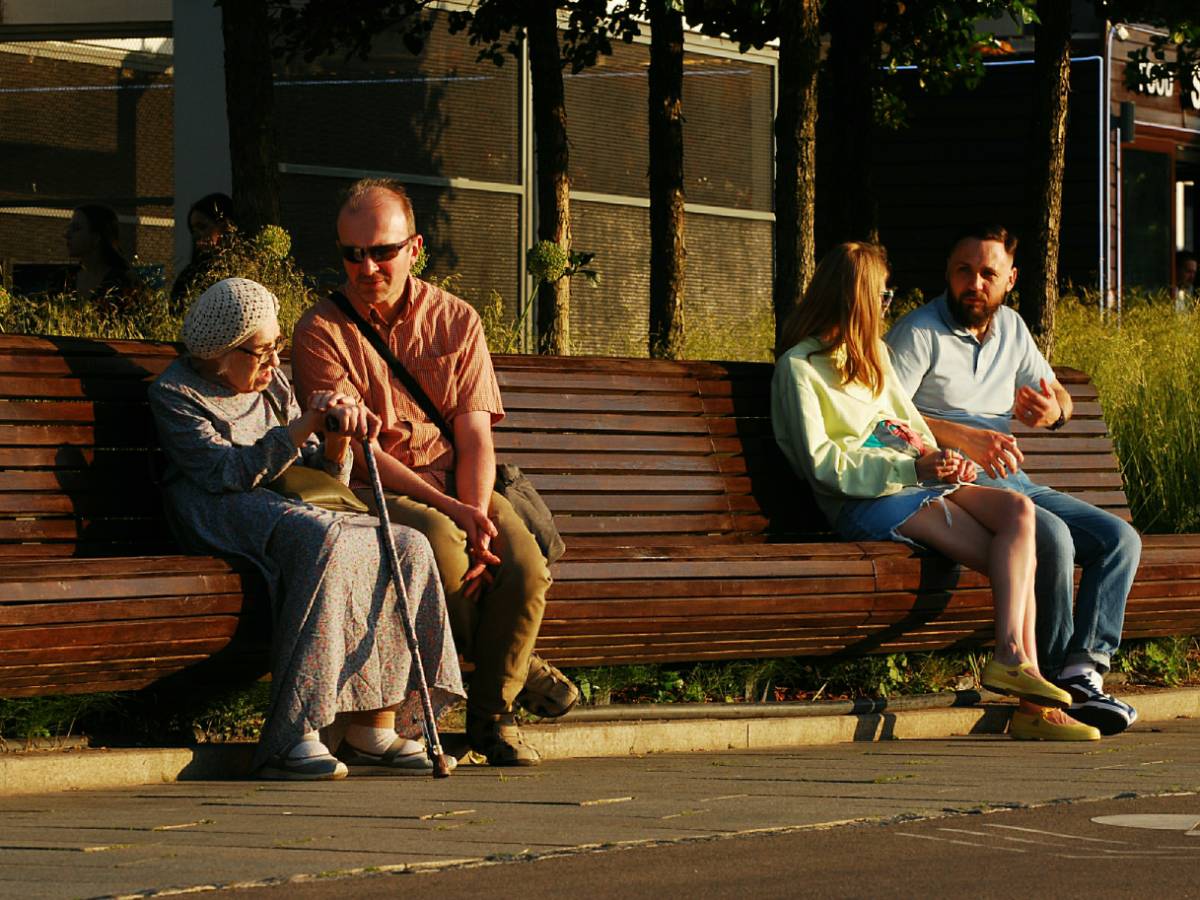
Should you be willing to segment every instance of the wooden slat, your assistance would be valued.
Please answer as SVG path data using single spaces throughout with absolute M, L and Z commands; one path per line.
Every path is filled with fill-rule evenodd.
M 201 573 L 177 574 L 167 571 L 136 577 L 100 577 L 57 579 L 5 579 L 0 611 L 9 605 L 69 601 L 73 602 L 106 598 L 175 597 L 184 594 L 216 594 L 242 591 L 242 577 L 234 573 L 217 574 Z
M 907 557 L 912 555 L 910 548 L 891 542 L 856 542 L 831 540 L 784 544 L 762 543 L 743 545 L 715 545 L 708 537 L 697 537 L 685 545 L 659 546 L 652 537 L 643 543 L 608 548 L 600 547 L 583 548 L 573 544 L 567 551 L 564 561 L 611 559 L 619 561 L 656 560 L 671 561 L 688 560 L 783 559 L 862 560 L 891 555 Z
M 155 373 L 143 372 L 140 376 L 127 379 L 44 378 L 38 377 L 4 376 L 4 396 L 23 399 L 66 400 L 80 399 L 138 401 L 145 399 L 148 385 L 156 377 Z
M 75 637 L 76 643 L 51 643 L 0 647 L 0 666 L 24 664 L 38 664 L 49 661 L 64 662 L 90 660 L 141 658 L 149 654 L 161 656 L 201 654 L 211 656 L 228 646 L 236 628 L 237 618 L 229 617 L 221 633 L 206 633 L 215 630 L 209 625 L 199 628 L 193 627 L 194 636 L 181 637 L 179 628 L 171 630 L 169 639 L 152 634 L 140 636 L 135 628 L 128 623 L 104 628 L 91 623 L 79 626 L 53 626 L 60 629 L 72 629 L 75 633 L 62 638 Z M 100 641 L 89 638 L 98 631 L 102 632 Z
M 1120 490 L 1123 486 L 1123 480 L 1119 471 L 1095 471 L 1073 472 L 1060 470 L 1056 467 L 1037 476 L 1036 481 L 1041 484 L 1060 490 L 1073 491 L 1085 488 L 1097 488 L 1114 487 Z
M 670 516 L 665 515 L 627 516 L 612 516 L 588 518 L 578 518 L 566 516 L 556 516 L 556 523 L 563 535 L 589 534 L 594 535 L 603 534 L 639 535 L 684 532 L 692 534 L 729 531 L 733 518 L 729 516 L 699 514 Z
M 596 516 L 606 520 L 613 515 L 672 513 L 715 513 L 738 509 L 749 512 L 757 511 L 757 503 L 750 497 L 740 498 L 719 494 L 586 494 L 580 495 L 542 492 L 543 497 L 548 506 L 554 509 L 556 517 L 577 518 L 581 516 Z
M 207 556 L 129 554 L 111 558 L 80 558 L 55 560 L 52 566 L 31 567 L 28 561 L 0 561 L 0 579 L 25 581 L 56 580 L 73 578 L 89 579 L 112 577 L 155 576 L 168 572 L 175 575 L 190 574 L 218 574 L 237 573 L 243 576 L 257 572 L 248 563 L 225 560 Z
M 536 413 L 519 411 L 507 415 L 497 426 L 497 431 L 518 431 L 527 432 L 552 431 L 605 433 L 610 432 L 668 435 L 707 434 L 709 421 L 698 415 L 682 415 L 678 416 L 606 414 L 600 413 Z
M 669 565 L 672 581 L 680 581 L 693 578 L 730 580 L 772 578 L 867 576 L 871 574 L 875 565 L 873 561 L 825 560 L 802 559 L 798 560 L 776 559 L 760 560 L 751 558 L 735 560 L 674 562 Z M 606 580 L 626 581 L 641 578 L 663 580 L 665 566 L 661 560 L 632 561 L 560 562 L 554 573 L 557 581 L 581 580 L 591 582 Z
M 687 395 L 661 394 L 639 395 L 607 394 L 543 393 L 518 393 L 504 395 L 504 407 L 510 415 L 517 412 L 594 413 L 639 413 L 670 416 L 681 415 L 695 416 L 705 414 L 706 410 L 699 398 Z
M 132 554 L 157 552 L 166 555 L 179 550 L 161 532 L 156 540 L 147 540 L 124 542 L 94 542 L 67 540 L 56 542 L 33 541 L 29 542 L 0 543 L 0 561 L 19 561 L 25 565 L 41 560 L 52 560 L 56 563 L 72 557 L 112 557 L 122 553 Z
M 723 493 L 743 494 L 749 492 L 750 480 L 716 475 L 669 474 L 661 473 L 646 475 L 625 474 L 615 478 L 607 475 L 569 474 L 534 474 L 529 476 L 541 493 L 590 493 L 623 495 L 653 493 L 689 494 L 698 493 Z
M 141 493 L 123 496 L 111 490 L 111 482 L 105 479 L 105 493 L 82 492 L 84 488 L 76 487 L 71 495 L 27 492 L 0 493 L 0 516 L 40 518 L 59 516 L 73 516 L 96 517 L 112 514 L 116 509 L 126 516 L 147 517 L 157 519 L 162 516 L 162 504 L 158 495 Z
M 87 425 L 16 425 L 0 424 L 0 445 L 37 447 L 42 446 L 114 447 L 151 448 L 157 446 L 157 435 L 148 416 L 116 421 L 102 427 Z
M 558 450 L 580 453 L 596 452 L 638 454 L 665 452 L 688 454 L 707 455 L 713 451 L 713 445 L 707 436 L 662 435 L 656 434 L 567 434 L 537 433 L 509 430 L 504 427 L 506 418 L 495 433 L 495 444 L 498 451 L 529 449 L 545 451 Z M 4 443 L 2 427 L 0 429 L 0 443 Z
M 593 374 L 574 372 L 569 375 L 569 382 L 573 391 L 586 390 L 609 393 L 625 392 L 639 394 L 652 394 L 657 393 L 687 395 L 695 395 L 697 383 L 689 377 L 658 377 L 642 375 Z M 498 380 L 505 397 L 516 396 L 524 390 L 553 390 L 561 387 L 564 382 L 564 375 L 551 371 L 509 369 L 499 358 L 494 358 Z
M 139 691 L 158 681 L 158 676 L 147 673 L 140 673 L 132 677 L 122 676 L 115 674 L 107 679 L 103 677 L 78 682 L 68 681 L 64 683 L 54 682 L 35 684 L 9 688 L 0 683 L 0 694 L 6 697 L 14 698 L 52 694 L 76 695 L 106 692 Z
M 526 474 L 541 473 L 589 473 L 596 472 L 619 473 L 622 480 L 631 473 L 682 474 L 686 473 L 739 474 L 745 471 L 744 465 L 732 472 L 725 469 L 717 458 L 710 456 L 691 456 L 663 453 L 639 455 L 626 453 L 578 452 L 574 451 L 548 452 L 520 450 L 505 450 L 502 461 L 519 465 Z
M 1062 471 L 1120 471 L 1116 459 L 1112 454 L 1058 454 L 1052 455 L 1027 453 L 1022 468 L 1037 481 L 1043 473 Z
M 78 537 L 98 543 L 147 540 L 154 543 L 161 542 L 165 525 L 161 519 L 47 519 L 34 520 L 24 519 L 0 519 L 0 541 L 22 542 L 29 541 L 75 541 Z

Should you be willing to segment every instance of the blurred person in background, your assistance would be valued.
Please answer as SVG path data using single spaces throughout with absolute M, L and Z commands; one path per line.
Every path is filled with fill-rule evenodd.
M 1197 297 L 1197 285 L 1196 280 L 1198 264 L 1196 254 L 1190 251 L 1179 251 L 1176 255 L 1176 276 L 1175 307 L 1177 312 L 1182 312 L 1192 308 L 1195 304 Z
M 79 267 L 70 273 L 65 287 L 67 292 L 77 294 L 82 298 L 96 303 L 110 311 L 123 312 L 140 298 L 143 287 L 131 265 L 121 251 L 117 215 L 111 208 L 97 204 L 86 204 L 76 208 L 64 234 L 68 255 L 79 261 Z
M 233 214 L 233 201 L 227 194 L 217 192 L 208 194 L 193 203 L 189 210 L 187 221 L 192 241 L 192 251 L 190 261 L 177 275 L 171 291 L 172 305 L 182 306 L 187 299 L 192 283 L 209 263 L 219 247 L 223 237 L 237 230 Z

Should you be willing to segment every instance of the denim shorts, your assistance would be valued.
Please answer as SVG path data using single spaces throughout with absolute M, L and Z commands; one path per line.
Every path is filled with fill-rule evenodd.
M 835 522 L 835 530 L 848 540 L 892 540 L 922 549 L 921 544 L 899 533 L 898 528 L 923 507 L 934 502 L 940 502 L 949 522 L 949 509 L 945 506 L 943 498 L 960 487 L 957 483 L 932 482 L 907 487 L 896 493 L 873 499 L 846 499 Z

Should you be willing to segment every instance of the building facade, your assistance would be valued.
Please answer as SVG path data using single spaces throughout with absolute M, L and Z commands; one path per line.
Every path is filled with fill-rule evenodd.
M 275 62 L 275 128 L 280 166 L 282 224 L 293 236 L 293 252 L 303 269 L 326 281 L 339 277 L 333 226 L 338 194 L 349 182 L 366 175 L 389 175 L 409 184 L 434 276 L 455 276 L 455 288 L 477 306 L 497 294 L 510 315 L 531 328 L 535 287 L 524 271 L 524 256 L 536 239 L 534 158 L 528 61 L 480 62 L 464 35 L 450 36 L 440 11 L 423 52 L 413 56 L 393 34 L 377 37 L 368 60 L 337 54 L 311 62 Z M 0 261 L 9 284 L 26 290 L 40 286 L 67 264 L 62 232 L 73 208 L 83 202 L 105 203 L 119 212 L 124 250 L 167 279 L 188 260 L 186 212 L 205 193 L 230 190 L 219 13 L 209 0 L 174 0 L 169 20 L 124 23 L 143 37 L 121 41 L 116 20 L 102 34 L 84 33 L 78 22 L 22 23 L 20 38 L 0 44 Z M 774 54 L 741 54 L 725 42 L 689 34 L 684 82 L 688 269 L 687 314 L 694 327 L 728 332 L 769 315 L 772 279 Z M 648 43 L 617 44 L 596 66 L 566 79 L 571 156 L 573 232 L 576 249 L 592 252 L 601 283 L 574 285 L 571 337 L 579 353 L 644 354 L 648 314 L 648 221 L 647 88 Z M 5 4 L 0 39 L 16 35 Z M 146 8 L 129 2 L 126 17 Z

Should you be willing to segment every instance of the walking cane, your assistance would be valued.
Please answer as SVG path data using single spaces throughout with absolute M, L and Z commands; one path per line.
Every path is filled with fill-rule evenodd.
M 408 597 L 401 573 L 399 561 L 380 478 L 369 436 L 363 439 L 363 450 L 376 504 L 378 517 L 396 594 L 402 606 L 401 618 L 406 639 L 418 680 L 419 692 L 423 714 L 423 727 L 428 755 L 433 767 L 433 778 L 449 777 L 451 771 L 440 743 L 436 722 L 414 626 L 409 615 Z M 331 416 L 326 419 L 327 429 L 336 433 L 338 424 L 337 419 Z

